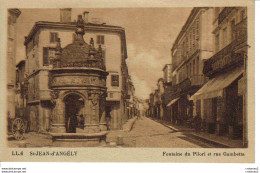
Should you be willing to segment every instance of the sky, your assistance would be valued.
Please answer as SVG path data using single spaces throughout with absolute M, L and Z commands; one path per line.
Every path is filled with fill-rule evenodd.
M 76 20 L 77 16 L 85 11 L 89 11 L 90 22 L 94 18 L 99 18 L 108 25 L 115 25 L 125 28 L 127 47 L 128 58 L 127 61 L 128 69 L 135 87 L 135 92 L 136 96 L 142 99 L 147 99 L 152 91 L 157 88 L 156 83 L 159 78 L 163 77 L 163 73 L 162 70 L 165 64 L 171 64 L 171 47 L 182 27 L 185 23 L 192 9 L 193 8 L 115 8 L 86 8 L 84 9 L 72 9 L 72 21 Z M 17 62 L 25 58 L 24 37 L 28 35 L 36 21 L 49 21 L 58 22 L 60 19 L 60 14 L 59 9 L 20 9 L 22 13 L 21 14 L 17 21 L 17 48 L 16 52 Z

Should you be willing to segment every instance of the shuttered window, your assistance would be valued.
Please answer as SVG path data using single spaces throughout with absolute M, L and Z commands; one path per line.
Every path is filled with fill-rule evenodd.
M 111 75 L 111 86 L 117 86 L 118 88 L 119 84 L 119 75 Z
M 49 48 L 47 47 L 43 47 L 43 66 L 48 66 L 49 64 Z
M 104 44 L 104 35 L 97 35 L 97 44 Z
M 58 37 L 58 33 L 54 32 L 51 32 L 50 35 L 50 43 L 56 43 Z

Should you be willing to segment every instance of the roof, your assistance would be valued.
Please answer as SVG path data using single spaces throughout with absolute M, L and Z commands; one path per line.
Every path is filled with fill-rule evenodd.
M 35 23 L 35 24 L 29 33 L 25 40 L 24 44 L 26 45 L 31 39 L 39 28 L 43 27 L 54 28 L 72 29 L 75 29 L 76 27 L 76 22 L 57 22 L 43 21 L 39 21 Z M 102 24 L 86 23 L 88 24 L 84 24 L 84 29 L 87 30 L 102 30 L 119 31 L 124 31 L 124 28 L 117 26 Z
M 62 29 L 75 30 L 77 22 L 55 22 L 43 21 L 39 21 L 35 23 L 35 24 L 32 28 L 27 37 L 25 37 L 24 45 L 27 45 L 40 28 L 58 28 Z M 85 22 L 84 26 L 84 30 L 95 31 L 100 31 L 117 32 L 121 34 L 121 38 L 122 44 L 125 44 L 124 49 L 125 55 L 124 53 L 124 58 L 127 59 L 126 39 L 125 36 L 125 30 L 123 27 L 110 25 L 102 24 L 88 23 L 86 24 Z

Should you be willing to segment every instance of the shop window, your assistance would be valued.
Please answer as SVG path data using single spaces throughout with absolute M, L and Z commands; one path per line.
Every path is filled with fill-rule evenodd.
M 50 43 L 56 43 L 58 37 L 58 33 L 54 32 L 51 32 L 50 35 Z
M 104 35 L 97 35 L 97 44 L 104 44 Z
M 111 86 L 117 86 L 118 88 L 119 84 L 119 75 L 111 75 Z

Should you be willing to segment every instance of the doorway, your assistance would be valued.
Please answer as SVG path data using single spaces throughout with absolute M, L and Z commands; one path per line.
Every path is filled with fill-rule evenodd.
M 83 115 L 80 114 L 80 110 L 84 107 L 84 99 L 80 96 L 76 94 L 69 94 L 64 98 L 65 108 L 65 117 L 66 133 L 76 133 L 76 130 L 79 125 L 80 121 L 80 119 Z

